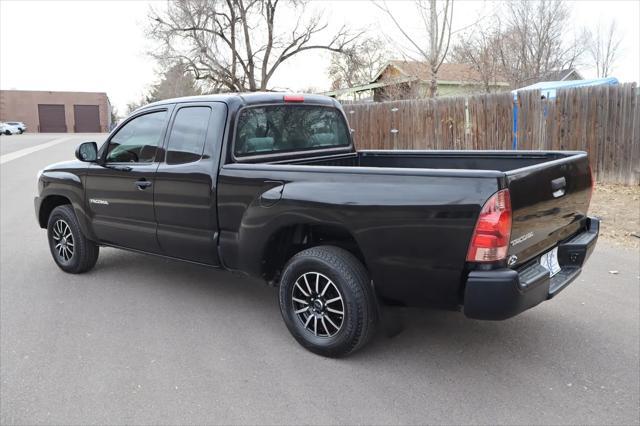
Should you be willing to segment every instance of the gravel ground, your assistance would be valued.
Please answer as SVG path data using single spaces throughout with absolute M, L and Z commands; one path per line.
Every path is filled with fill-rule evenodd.
M 634 249 L 640 248 L 640 186 L 630 186 L 597 184 L 590 204 L 590 214 L 602 218 L 600 237 L 610 242 L 614 245 L 625 246 Z

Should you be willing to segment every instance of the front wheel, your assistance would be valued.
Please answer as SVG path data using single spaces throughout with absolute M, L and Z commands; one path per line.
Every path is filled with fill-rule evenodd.
M 359 260 L 349 252 L 341 248 L 330 246 L 318 246 L 303 251 L 295 255 L 286 265 L 281 279 L 279 294 L 280 309 L 285 323 L 293 336 L 302 346 L 315 353 L 330 357 L 344 356 L 363 346 L 373 337 L 377 323 L 377 310 L 374 292 L 367 271 Z
M 94 267 L 97 261 L 99 253 L 99 246 L 86 238 L 81 232 L 79 224 L 72 206 L 70 205 L 63 205 L 55 208 L 49 217 L 47 231 L 50 250 L 53 258 L 56 263 L 63 271 L 76 274 L 88 271 Z

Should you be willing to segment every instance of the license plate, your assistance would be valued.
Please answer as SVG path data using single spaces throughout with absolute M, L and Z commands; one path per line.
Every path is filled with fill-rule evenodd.
M 548 270 L 551 278 L 559 272 L 560 272 L 561 268 L 558 262 L 558 254 L 557 256 L 558 251 L 557 247 L 541 256 L 540 260 L 540 264 Z

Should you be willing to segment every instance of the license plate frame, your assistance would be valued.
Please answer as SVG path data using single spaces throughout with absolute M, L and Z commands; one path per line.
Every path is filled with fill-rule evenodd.
M 549 271 L 549 276 L 552 277 L 561 271 L 561 267 L 558 261 L 558 247 L 555 247 L 550 251 L 546 253 L 541 256 L 539 262 L 543 267 Z

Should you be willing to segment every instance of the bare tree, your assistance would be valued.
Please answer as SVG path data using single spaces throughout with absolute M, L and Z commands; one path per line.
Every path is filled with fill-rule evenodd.
M 171 98 L 199 95 L 203 93 L 201 89 L 198 85 L 194 77 L 185 64 L 179 63 L 169 64 L 165 62 L 165 67 L 161 74 L 159 81 L 146 90 L 138 100 L 127 103 L 127 115 L 139 108 L 149 103 Z
M 499 52 L 500 39 L 502 36 L 498 19 L 494 18 L 493 20 L 486 20 L 471 31 L 460 35 L 456 44 L 452 50 L 452 59 L 456 62 L 469 64 L 477 73 L 479 81 L 482 85 L 485 92 L 490 93 L 493 85 L 502 78 L 502 66 L 498 52 Z
M 597 77 L 605 77 L 609 75 L 613 68 L 613 66 L 618 58 L 620 43 L 621 45 L 621 35 L 617 32 L 615 19 L 610 24 L 607 31 L 603 32 L 599 23 L 595 31 L 587 31 L 586 35 L 587 45 L 586 49 L 591 63 L 596 67 L 597 73 Z
M 136 110 L 149 103 L 147 99 L 146 95 L 141 95 L 139 99 L 138 100 L 127 103 L 126 114 L 124 115 L 129 115 Z
M 109 130 L 113 129 L 118 122 L 119 120 L 119 113 L 116 107 L 112 105 L 110 107 L 110 118 L 109 122 L 110 122 Z
M 281 1 L 277 0 L 180 0 L 168 3 L 165 11 L 151 10 L 149 36 L 161 44 L 161 49 L 155 55 L 164 59 L 184 61 L 198 80 L 206 80 L 213 91 L 246 91 L 267 90 L 271 79 L 279 66 L 290 58 L 303 52 L 313 50 L 343 51 L 361 34 L 352 34 L 343 26 L 321 42 L 320 37 L 326 32 L 328 26 L 321 14 L 306 14 L 306 1 L 300 0 L 289 2 L 297 19 L 289 26 L 276 18 L 279 14 Z
M 453 15 L 453 0 L 415 0 L 415 5 L 418 13 L 421 18 L 424 30 L 426 33 L 426 43 L 416 37 L 409 35 L 403 24 L 398 21 L 385 3 L 374 3 L 379 9 L 386 13 L 404 37 L 415 49 L 422 59 L 428 63 L 430 75 L 429 97 L 433 97 L 437 96 L 437 74 L 440 67 L 445 60 L 449 51 L 452 32 L 451 26 Z
M 370 83 L 383 66 L 390 58 L 390 53 L 384 40 L 378 37 L 365 37 L 360 40 L 342 53 L 333 53 L 331 57 L 331 61 L 328 73 L 331 80 L 331 86 L 332 90 L 356 86 L 362 84 Z
M 321 93 L 326 90 L 320 89 L 320 88 L 316 86 L 310 85 L 299 90 L 298 92 L 300 93 L 313 94 L 317 94 Z
M 570 14 L 565 0 L 514 0 L 507 3 L 504 27 L 498 39 L 497 52 L 501 62 L 502 69 L 514 87 L 544 79 L 550 72 L 573 67 L 584 51 L 584 45 L 583 40 L 568 37 L 567 30 L 570 26 Z
M 193 75 L 185 64 L 181 63 L 176 63 L 169 66 L 164 72 L 159 82 L 153 85 L 147 97 L 147 102 L 153 102 L 164 99 L 188 96 L 200 95 L 202 92 L 197 83 Z

